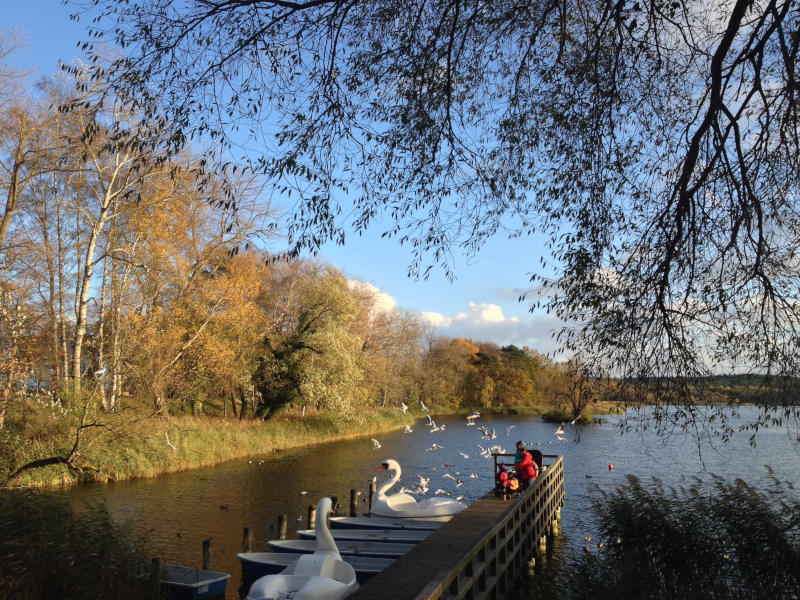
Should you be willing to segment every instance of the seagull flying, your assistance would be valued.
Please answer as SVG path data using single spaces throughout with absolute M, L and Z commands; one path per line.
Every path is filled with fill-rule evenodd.
M 404 433 L 412 433 L 413 431 L 413 430 L 408 423 L 405 427 Z
M 419 401 L 419 402 L 421 410 L 425 412 L 429 412 L 429 410 L 422 400 Z
M 463 452 L 459 451 L 459 454 L 465 459 L 469 459 L 469 454 L 467 454 Z
M 177 448 L 171 443 L 169 439 L 168 432 L 165 431 L 166 443 L 166 444 L 174 450 L 177 450 Z
M 555 434 L 556 436 L 564 434 L 563 423 L 562 423 L 555 432 Z
M 378 449 L 382 447 L 382 446 L 379 441 L 373 438 L 372 439 L 373 449 Z
M 512 430 L 515 426 L 516 425 L 511 425 L 507 427 L 506 428 L 507 437 L 510 437 L 511 428 Z

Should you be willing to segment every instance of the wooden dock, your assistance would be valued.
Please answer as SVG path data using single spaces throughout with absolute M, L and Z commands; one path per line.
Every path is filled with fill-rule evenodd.
M 545 455 L 547 469 L 522 493 L 507 502 L 495 496 L 493 491 L 476 501 L 408 552 L 354 593 L 348 600 L 460 600 L 503 599 L 519 577 L 528 572 L 536 555 L 545 552 L 548 537 L 558 533 L 561 507 L 564 501 L 563 456 Z

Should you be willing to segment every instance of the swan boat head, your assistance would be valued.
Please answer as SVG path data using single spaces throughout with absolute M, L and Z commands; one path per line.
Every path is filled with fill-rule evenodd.
M 443 516 L 453 515 L 465 509 L 466 505 L 452 499 L 435 497 L 419 501 L 411 495 L 403 492 L 387 495 L 388 491 L 399 481 L 402 472 L 398 461 L 391 459 L 386 459 L 377 470 L 387 470 L 390 475 L 390 479 L 380 487 L 374 499 L 370 513 L 379 516 L 409 518 Z
M 291 597 L 296 600 L 342 600 L 354 592 L 358 586 L 355 572 L 352 566 L 341 559 L 339 551 L 327 525 L 327 517 L 333 508 L 330 498 L 325 497 L 320 500 L 317 506 L 315 525 L 317 546 L 314 553 L 301 555 L 280 573 L 261 577 L 253 583 L 247 595 L 247 600 L 277 600 Z

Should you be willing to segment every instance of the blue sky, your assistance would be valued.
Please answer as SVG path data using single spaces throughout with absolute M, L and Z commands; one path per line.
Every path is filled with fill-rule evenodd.
M 342 270 L 346 276 L 375 286 L 387 303 L 421 313 L 435 328 L 436 333 L 453 337 L 468 337 L 476 341 L 493 341 L 499 344 L 527 345 L 542 352 L 551 352 L 555 346 L 549 332 L 559 324 L 554 318 L 540 313 L 529 314 L 528 303 L 517 302 L 520 292 L 529 286 L 530 272 L 538 267 L 543 247 L 532 238 L 509 239 L 494 237 L 476 256 L 468 257 L 454 252 L 456 280 L 450 283 L 440 269 L 434 269 L 427 281 L 413 281 L 406 276 L 411 256 L 410 251 L 394 241 L 380 238 L 381 230 L 374 228 L 363 235 L 350 234 L 344 248 L 331 244 L 323 248 L 320 258 Z M 69 21 L 70 9 L 57 0 L 30 0 L 23 2 L 0 0 L 1 28 L 10 29 L 27 38 L 26 45 L 11 59 L 14 64 L 40 75 L 49 75 L 55 72 L 59 59 L 68 63 L 81 56 L 75 44 L 84 38 L 84 24 Z

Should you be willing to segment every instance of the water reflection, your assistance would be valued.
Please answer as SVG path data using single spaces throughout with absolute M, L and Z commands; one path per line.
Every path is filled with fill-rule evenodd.
M 463 496 L 466 504 L 488 492 L 493 485 L 492 462 L 480 456 L 480 447 L 496 444 L 513 453 L 515 440 L 522 439 L 545 453 L 565 455 L 566 504 L 562 512 L 564 542 L 582 544 L 584 535 L 593 535 L 593 490 L 623 482 L 627 473 L 646 478 L 655 475 L 670 484 L 709 472 L 731 478 L 741 477 L 754 486 L 769 479 L 764 464 L 770 464 L 779 478 L 790 481 L 800 481 L 800 468 L 796 446 L 782 429 L 761 431 L 757 448 L 750 448 L 744 435 L 718 450 L 706 445 L 701 457 L 688 437 L 674 437 L 662 441 L 650 433 L 620 435 L 613 419 L 603 424 L 580 427 L 565 426 L 566 444 L 555 438 L 556 426 L 533 417 L 482 417 L 478 422 L 497 432 L 496 440 L 483 440 L 477 427 L 466 427 L 464 417 L 435 418 L 447 428 L 431 434 L 421 420 L 410 435 L 401 431 L 378 436 L 382 447 L 374 451 L 370 437 L 308 447 L 230 462 L 219 466 L 151 479 L 74 489 L 69 496 L 76 505 L 88 497 L 102 496 L 115 519 L 132 521 L 142 530 L 150 530 L 153 555 L 170 562 L 200 567 L 203 539 L 212 538 L 213 569 L 232 573 L 227 598 L 237 598 L 241 572 L 236 554 L 241 551 L 243 529 L 248 526 L 255 532 L 255 551 L 267 550 L 267 541 L 276 537 L 277 515 L 287 514 L 290 539 L 297 529 L 306 528 L 307 509 L 325 495 L 337 496 L 344 510 L 348 510 L 351 487 L 362 491 L 359 512 L 365 513 L 368 481 L 377 474 L 379 484 L 387 474 L 375 471 L 384 458 L 398 459 L 403 469 L 403 482 L 410 487 L 417 481 L 416 474 L 430 477 L 431 494 L 439 487 Z M 465 483 L 456 490 L 454 481 L 442 475 L 454 474 Z M 429 450 L 435 442 L 443 449 Z

